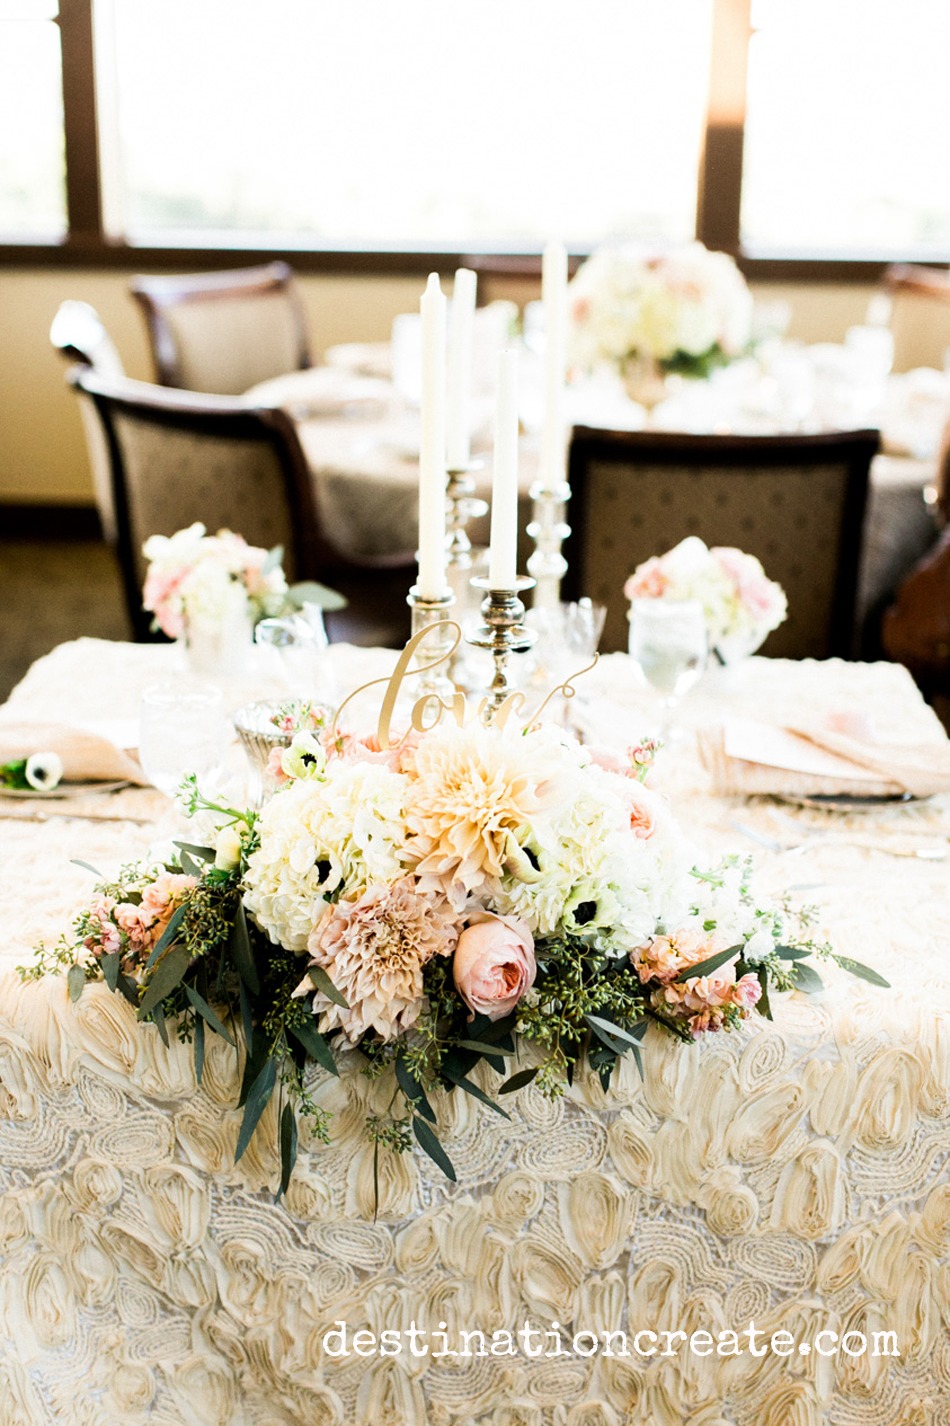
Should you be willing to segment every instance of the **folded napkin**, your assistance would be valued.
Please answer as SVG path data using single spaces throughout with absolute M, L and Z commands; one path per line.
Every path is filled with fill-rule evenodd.
M 907 793 L 919 797 L 950 791 L 950 740 L 910 744 L 881 743 L 861 734 L 823 723 L 796 722 L 782 727 L 735 716 L 719 726 L 699 732 L 700 755 L 717 791 L 724 794 L 759 794 L 883 796 Z
M 135 755 L 117 744 L 134 739 L 121 737 L 116 741 L 91 729 L 55 723 L 2 719 L 0 723 L 0 763 L 6 763 L 42 752 L 55 752 L 63 762 L 65 782 L 127 781 L 144 786 L 150 785 Z

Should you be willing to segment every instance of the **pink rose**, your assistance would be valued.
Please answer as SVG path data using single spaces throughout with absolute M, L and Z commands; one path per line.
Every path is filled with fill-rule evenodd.
M 536 972 L 533 939 L 526 925 L 516 918 L 481 912 L 474 915 L 459 937 L 453 960 L 453 978 L 460 995 L 472 1012 L 486 1015 L 491 1020 L 501 1019 L 512 1011 L 534 983 Z

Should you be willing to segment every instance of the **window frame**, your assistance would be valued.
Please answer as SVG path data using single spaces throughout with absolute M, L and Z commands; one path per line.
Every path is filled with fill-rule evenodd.
M 288 248 L 263 245 L 263 234 L 222 244 L 141 245 L 110 237 L 105 223 L 96 91 L 93 0 L 60 0 L 58 22 L 61 31 L 66 165 L 66 235 L 60 242 L 22 243 L 0 241 L 0 267 L 80 267 L 131 270 L 212 270 L 233 259 L 247 265 L 282 258 L 300 272 L 373 276 L 410 276 L 434 270 L 447 271 L 474 259 L 480 269 L 519 278 L 540 276 L 540 253 L 531 249 L 495 248 L 454 252 L 427 248 L 334 248 L 309 242 Z M 891 263 L 914 259 L 905 252 L 882 253 L 879 257 L 752 252 L 741 249 L 740 218 L 748 47 L 751 30 L 751 0 L 713 0 L 711 74 L 697 191 L 696 237 L 708 247 L 730 253 L 751 280 L 863 283 L 878 281 Z M 925 258 L 930 267 L 947 267 L 949 263 Z M 588 252 L 578 249 L 571 257 L 581 260 Z

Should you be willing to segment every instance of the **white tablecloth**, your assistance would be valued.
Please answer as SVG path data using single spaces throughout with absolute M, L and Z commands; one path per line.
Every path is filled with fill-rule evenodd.
M 947 864 L 891 857 L 886 849 L 950 838 L 950 805 L 938 799 L 870 819 L 791 812 L 822 835 L 800 855 L 759 854 L 758 892 L 789 890 L 814 902 L 838 949 L 874 966 L 894 984 L 888 993 L 831 971 L 822 996 L 778 995 L 775 1020 L 689 1048 L 649 1035 L 643 1085 L 629 1064 L 607 1100 L 587 1075 L 555 1102 L 528 1090 L 512 1098 L 510 1124 L 457 1093 L 438 1106 L 460 1183 L 450 1187 L 423 1156 L 382 1157 L 380 1218 L 372 1220 L 372 1167 L 361 1124 L 383 1089 L 354 1072 L 313 1082 L 318 1101 L 334 1111 L 332 1145 L 306 1145 L 286 1201 L 275 1205 L 271 1122 L 235 1168 L 237 1068 L 233 1051 L 212 1036 L 203 1087 L 196 1089 L 189 1046 L 164 1047 L 119 998 L 93 986 L 74 1007 L 57 979 L 20 986 L 9 970 L 0 975 L 0 1194 L 0 1424 L 150 1425 L 433 1426 L 882 1426 L 950 1424 L 950 1182 L 950 962 L 946 956 Z M 328 1356 L 320 1342 L 333 1323 L 378 1333 L 446 1322 L 448 1331 L 518 1329 L 526 1318 L 576 1331 L 729 1329 L 791 1332 L 796 1355 L 613 1357 L 497 1357 Z M 93 879 L 70 856 L 107 869 L 144 851 L 152 829 L 135 823 L 0 820 L 0 923 L 7 964 L 28 959 L 35 936 L 55 934 Z M 848 704 L 925 741 L 941 735 L 903 670 L 895 667 L 757 661 L 683 702 L 683 726 L 731 707 L 774 713 Z M 94 707 L 107 687 L 115 716 L 134 709 L 137 687 L 160 670 L 170 651 L 78 641 L 37 664 L 11 699 L 17 714 Z M 752 848 L 733 820 L 782 839 L 768 805 L 716 800 L 688 747 L 656 772 L 706 852 Z M 623 655 L 606 659 L 589 691 L 586 715 L 626 742 L 648 727 L 654 712 Z M 900 1358 L 801 1353 L 819 1331 L 897 1332 Z M 393 656 L 339 650 L 342 679 L 360 682 Z M 858 825 L 875 850 L 845 841 Z

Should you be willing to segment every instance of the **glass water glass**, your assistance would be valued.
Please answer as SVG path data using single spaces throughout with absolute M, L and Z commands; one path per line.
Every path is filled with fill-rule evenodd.
M 255 643 L 276 649 L 288 691 L 294 696 L 322 703 L 334 703 L 337 691 L 328 652 L 328 640 L 320 608 L 315 605 L 307 605 L 304 612 L 286 617 L 260 620 L 255 629 Z
M 691 600 L 635 599 L 632 604 L 630 619 L 629 653 L 640 667 L 647 681 L 662 697 L 661 738 L 669 740 L 672 729 L 672 716 L 679 699 L 695 685 L 704 670 L 708 655 L 708 638 L 704 612 L 700 601 Z
M 140 711 L 139 758 L 145 774 L 154 785 L 169 796 L 175 795 L 184 777 L 191 773 L 196 774 L 200 782 L 215 777 L 222 771 L 225 745 L 223 697 L 220 689 L 211 684 L 168 682 L 147 687 L 143 692 Z

